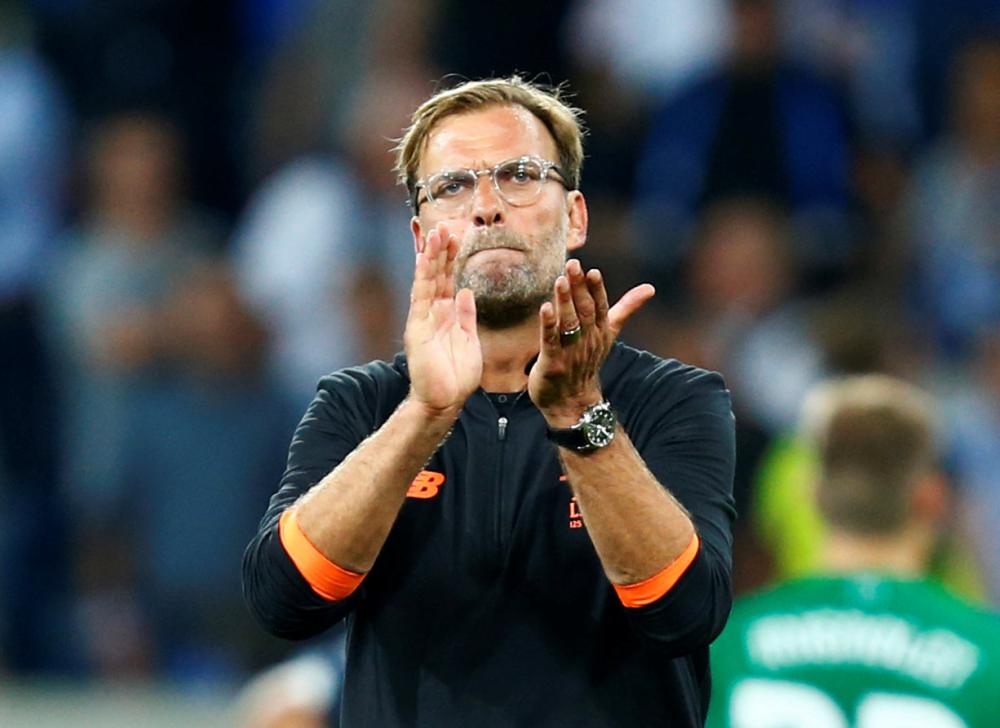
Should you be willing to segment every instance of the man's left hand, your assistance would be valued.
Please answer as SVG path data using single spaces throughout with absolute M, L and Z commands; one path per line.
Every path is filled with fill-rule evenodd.
M 585 274 L 579 261 L 571 258 L 566 264 L 565 274 L 558 277 L 554 285 L 553 299 L 542 304 L 539 313 L 541 343 L 539 357 L 529 373 L 528 394 L 551 426 L 557 428 L 567 427 L 577 422 L 584 410 L 602 399 L 599 378 L 599 373 L 614 341 L 629 317 L 656 294 L 651 284 L 642 284 L 629 290 L 610 309 L 602 275 L 598 269 L 591 269 Z

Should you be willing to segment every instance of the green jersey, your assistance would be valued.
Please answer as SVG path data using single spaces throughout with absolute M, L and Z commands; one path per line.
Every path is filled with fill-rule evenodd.
M 711 728 L 975 728 L 1000 726 L 1000 618 L 970 606 L 932 582 L 891 578 L 873 573 L 846 577 L 815 577 L 798 579 L 738 602 L 724 632 L 712 646 L 713 697 L 707 724 Z

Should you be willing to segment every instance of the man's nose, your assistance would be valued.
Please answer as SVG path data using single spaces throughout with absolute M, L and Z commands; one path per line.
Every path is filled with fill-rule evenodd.
M 473 192 L 472 205 L 473 222 L 476 227 L 486 227 L 505 223 L 505 204 L 498 194 L 494 186 L 491 175 L 483 174 L 477 180 L 477 185 Z

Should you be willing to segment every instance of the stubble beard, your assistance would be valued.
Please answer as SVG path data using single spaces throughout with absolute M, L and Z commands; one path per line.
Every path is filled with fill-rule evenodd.
M 489 329 L 499 330 L 512 327 L 535 315 L 543 302 L 550 299 L 556 278 L 562 273 L 565 257 L 566 224 L 563 220 L 532 244 L 517 234 L 493 227 L 478 234 L 456 262 L 456 289 L 469 288 L 475 296 L 478 324 Z M 500 263 L 468 269 L 467 260 L 474 253 L 500 247 L 510 248 L 525 252 L 524 259 L 516 263 Z

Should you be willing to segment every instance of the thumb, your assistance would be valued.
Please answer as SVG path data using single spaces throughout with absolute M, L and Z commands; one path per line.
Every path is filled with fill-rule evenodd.
M 610 328 L 615 336 L 619 334 L 628 319 L 656 294 L 655 288 L 651 284 L 645 283 L 632 288 L 624 294 L 614 306 L 608 311 L 608 323 Z

